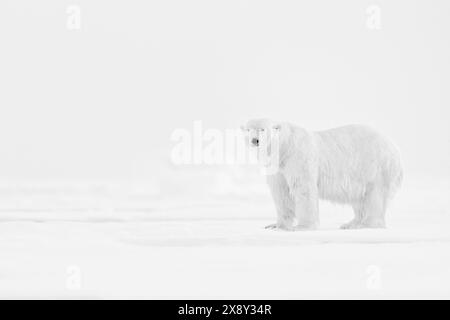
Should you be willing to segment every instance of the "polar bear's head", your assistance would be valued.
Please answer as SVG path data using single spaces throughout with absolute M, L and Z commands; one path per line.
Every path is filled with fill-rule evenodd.
M 246 145 L 256 152 L 256 155 L 259 162 L 265 166 L 274 165 L 278 165 L 278 161 L 279 157 L 281 124 L 267 119 L 256 119 L 248 121 L 245 125 L 241 126 L 245 137 Z
M 255 119 L 247 122 L 245 125 L 241 126 L 246 138 L 247 145 L 251 147 L 258 148 L 264 146 L 271 146 L 273 138 L 277 136 L 281 127 L 280 124 L 277 123 L 268 119 Z

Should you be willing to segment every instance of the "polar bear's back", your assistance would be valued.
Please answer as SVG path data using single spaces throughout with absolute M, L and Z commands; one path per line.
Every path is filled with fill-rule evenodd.
M 384 190 L 387 198 L 391 198 L 401 183 L 402 175 L 401 162 L 397 148 L 386 138 L 370 127 L 359 125 L 350 125 L 327 130 L 315 132 L 313 135 L 318 154 L 319 175 L 318 180 L 319 192 L 322 198 L 341 203 L 350 203 L 361 200 L 364 196 L 368 187 L 375 184 Z

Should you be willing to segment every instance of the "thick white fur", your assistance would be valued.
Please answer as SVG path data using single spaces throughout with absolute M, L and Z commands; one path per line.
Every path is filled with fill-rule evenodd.
M 385 228 L 385 215 L 388 202 L 400 186 L 403 174 L 399 154 L 395 146 L 384 137 L 369 127 L 358 125 L 350 125 L 323 131 L 311 132 L 288 123 L 275 123 L 266 119 L 248 121 L 245 128 L 251 138 L 262 131 L 267 133 L 269 149 L 274 130 L 279 134 L 279 171 L 266 177 L 277 209 L 277 223 L 267 227 L 289 230 L 309 230 L 319 227 L 318 198 L 338 203 L 352 205 L 355 216 L 353 220 L 343 225 L 342 229 L 365 228 Z

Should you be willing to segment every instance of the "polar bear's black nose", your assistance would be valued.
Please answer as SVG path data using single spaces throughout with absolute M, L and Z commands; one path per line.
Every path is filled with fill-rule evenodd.
M 251 142 L 254 146 L 258 146 L 259 144 L 259 139 L 255 138 L 254 137 L 251 141 Z

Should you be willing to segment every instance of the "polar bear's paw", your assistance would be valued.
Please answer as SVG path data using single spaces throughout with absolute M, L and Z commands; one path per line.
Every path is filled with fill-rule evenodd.
M 386 228 L 386 224 L 384 220 L 385 219 L 366 219 L 361 223 L 360 227 L 363 228 L 381 228 Z
M 361 221 L 357 220 L 353 220 L 349 222 L 342 225 L 341 225 L 340 229 L 357 229 L 362 228 Z
M 385 228 L 386 226 L 384 220 L 380 219 L 375 219 L 373 220 L 367 220 L 361 221 L 357 220 L 353 220 L 348 223 L 344 224 L 339 228 L 343 229 L 352 229 L 373 228 Z
M 300 225 L 297 225 L 290 230 L 295 231 L 308 231 L 315 230 L 319 227 L 315 224 L 306 225 L 302 224 L 298 224 Z
M 273 224 L 266 226 L 265 229 L 277 230 L 290 231 L 306 231 L 315 230 L 317 229 L 317 225 L 304 225 L 288 226 L 276 224 Z
M 276 230 L 292 231 L 293 229 L 293 227 L 282 225 L 275 223 L 276 224 L 271 224 L 265 227 L 265 229 Z

